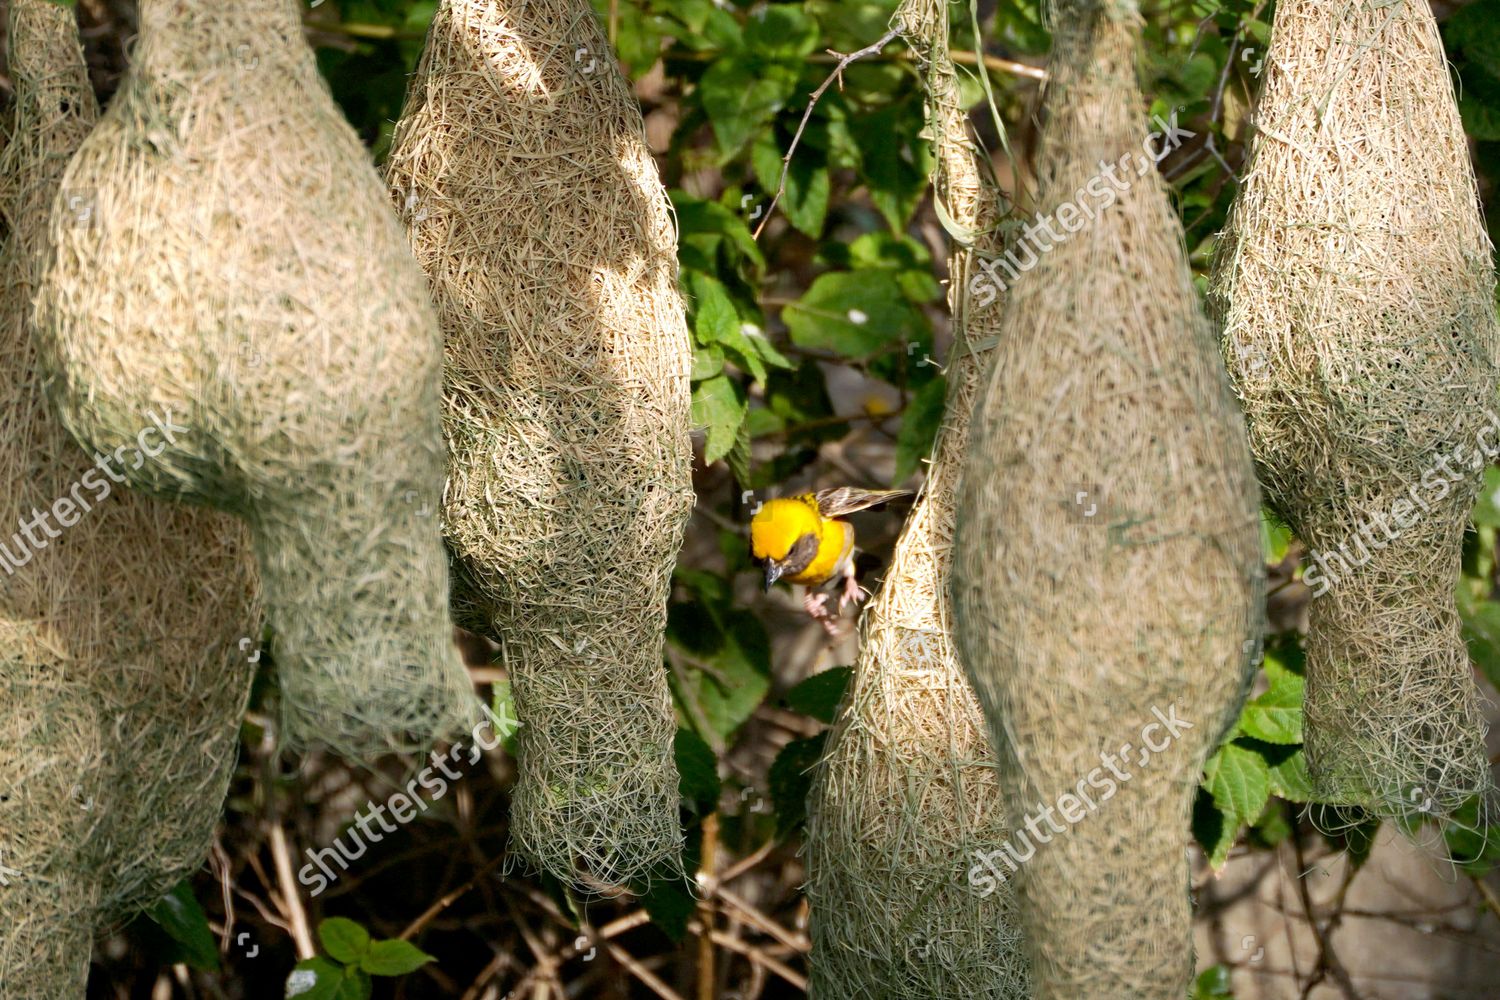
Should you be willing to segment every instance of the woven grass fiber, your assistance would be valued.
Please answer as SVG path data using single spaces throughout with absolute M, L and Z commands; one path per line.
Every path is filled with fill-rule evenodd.
M 881 998 L 885 1000 L 951 1000 L 956 997 L 998 1000 L 1030 996 L 1011 887 L 1004 885 L 988 896 L 974 892 L 966 878 L 977 850 L 993 850 L 1009 836 L 982 713 L 954 652 L 947 588 L 957 483 L 986 355 L 973 350 L 997 332 L 1000 306 L 992 294 L 981 304 L 969 296 L 975 245 L 994 252 L 1002 242 L 996 230 L 1003 207 L 987 161 L 973 139 L 948 49 L 947 0 L 907 0 L 895 17 L 922 66 L 935 159 L 934 190 L 954 231 L 949 290 L 954 332 L 946 408 L 923 490 L 896 546 L 888 572 L 863 617 L 860 652 L 851 688 L 811 787 L 806 848 L 812 948 L 809 994 L 815 998 Z
M 1463 535 L 1482 474 L 1497 386 L 1492 251 L 1479 210 L 1476 185 L 1437 26 L 1426 3 L 1281 0 L 1268 49 L 1249 167 L 1219 245 L 1210 303 L 1223 328 L 1223 352 L 1246 410 L 1254 455 L 1270 502 L 1310 549 L 1304 576 L 1314 595 L 1309 611 L 1305 739 L 1316 795 L 1324 801 L 1365 806 L 1387 815 L 1444 814 L 1491 788 L 1482 717 L 1455 601 Z
M 661 657 L 670 577 L 691 505 L 689 410 L 690 345 L 677 286 L 674 221 L 644 139 L 640 112 L 586 0 L 448 0 L 440 5 L 396 135 L 387 175 L 394 198 L 405 211 L 414 252 L 428 273 L 446 339 L 445 425 L 450 457 L 442 518 L 455 563 L 455 614 L 459 623 L 499 642 L 520 719 L 518 781 L 512 802 L 511 829 L 520 856 L 580 888 L 600 890 L 680 866 L 679 797 L 673 750 L 675 722 Z
M 0 157 L 0 275 L 0 484 L 0 525 L 0 688 L 0 864 L 19 872 L 0 887 L 0 998 L 79 997 L 84 991 L 95 923 L 123 917 L 158 898 L 205 859 L 235 761 L 239 727 L 252 667 L 238 640 L 260 634 L 253 568 L 243 527 L 226 515 L 150 500 L 121 487 L 76 445 L 46 407 L 29 318 L 31 297 L 45 258 L 48 214 L 64 168 L 98 116 L 70 11 L 44 0 L 9 0 L 8 52 L 16 96 L 11 137 Z
M 1141 19 L 1131 3 L 1063 0 L 1052 8 L 1054 31 L 1038 170 L 1039 202 L 1067 237 L 1034 255 L 1005 302 L 994 366 L 976 407 L 957 516 L 953 592 L 958 646 L 996 741 L 1018 875 L 1002 857 L 994 863 L 1000 876 L 1019 879 L 1018 905 L 1039 1000 L 1096 997 L 1178 1000 L 1187 993 L 1193 970 L 1187 861 L 1191 808 L 1204 760 L 1236 713 L 1250 678 L 1264 599 L 1257 491 L 1241 420 L 1192 283 L 1178 222 L 1144 141 L 1150 130 L 1135 72 Z M 1088 188 L 1108 164 L 1118 179 Z M 1088 206 L 1092 212 L 1062 212 L 1065 203 Z
M 56 255 L 43 281 L 37 310 L 51 395 L 73 435 L 92 450 L 132 449 L 155 415 L 170 414 L 176 440 L 161 456 L 127 472 L 131 484 L 155 494 L 209 504 L 248 520 L 260 571 L 281 695 L 285 744 L 319 743 L 356 758 L 421 745 L 459 732 L 476 704 L 450 635 L 446 562 L 436 512 L 442 481 L 439 333 L 422 278 L 366 152 L 334 104 L 303 40 L 296 0 L 143 0 L 131 68 L 106 113 L 67 170 L 51 224 Z

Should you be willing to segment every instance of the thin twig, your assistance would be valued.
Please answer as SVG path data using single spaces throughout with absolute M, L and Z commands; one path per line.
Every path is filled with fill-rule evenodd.
M 293 878 L 290 853 L 284 829 L 279 822 L 268 823 L 269 844 L 280 889 L 279 894 L 288 919 L 298 958 L 304 960 L 314 957 L 315 951 L 306 914 Z
M 771 218 L 780 199 L 784 195 L 791 161 L 815 107 L 829 87 L 837 80 L 842 88 L 842 71 L 853 62 L 863 57 L 876 54 L 901 33 L 898 29 L 891 29 L 874 43 L 852 53 L 842 54 L 829 50 L 829 55 L 837 57 L 838 61 L 832 72 L 817 89 L 812 92 L 809 102 L 786 154 L 782 159 L 783 165 L 777 189 L 765 214 L 753 235 L 757 240 Z
M 506 855 L 502 854 L 495 857 L 481 868 L 468 882 L 446 894 L 431 905 L 398 935 L 400 940 L 409 940 L 432 920 L 475 886 L 491 871 L 506 860 Z

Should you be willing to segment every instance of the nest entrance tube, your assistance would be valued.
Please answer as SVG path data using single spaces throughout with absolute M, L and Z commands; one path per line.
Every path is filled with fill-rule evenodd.
M 407 222 L 412 249 L 428 275 L 446 340 L 445 421 L 450 463 L 442 516 L 455 567 L 457 621 L 500 643 L 521 724 L 511 829 L 520 855 L 566 882 L 600 891 L 680 867 L 679 785 L 673 755 L 675 722 L 661 656 L 670 579 L 691 504 L 689 413 L 690 343 L 676 281 L 676 236 L 669 206 L 644 139 L 640 111 L 586 0 L 446 0 L 438 7 L 396 136 L 386 178 Z
M 1363 806 L 1389 816 L 1450 813 L 1474 796 L 1490 797 L 1492 787 L 1480 707 L 1455 602 L 1463 535 L 1496 435 L 1497 350 L 1492 251 L 1480 213 L 1475 181 L 1437 26 L 1426 3 L 1381 4 L 1286 0 L 1277 6 L 1247 172 L 1218 248 L 1209 301 L 1222 327 L 1223 351 L 1246 411 L 1254 453 L 1269 501 L 1308 547 L 1303 580 L 1311 588 L 1305 705 L 1306 753 L 1318 800 Z
M 1002 792 L 1013 833 L 994 860 L 995 875 L 1019 883 L 1018 907 L 1037 999 L 1092 997 L 1177 1000 L 1188 992 L 1193 970 L 1187 861 L 1191 808 L 1205 758 L 1234 716 L 1249 681 L 1263 598 L 1257 491 L 1241 421 L 1195 292 L 1177 221 L 1156 164 L 1136 73 L 1140 17 L 1129 4 L 1057 3 L 1038 171 L 1042 217 L 1031 231 L 1047 236 L 1008 253 L 990 274 L 1029 258 L 1009 288 L 991 374 L 976 406 L 957 517 L 953 594 L 960 658 L 976 688 L 1000 756 Z
M 441 489 L 440 338 L 422 277 L 365 150 L 335 105 L 302 38 L 299 4 L 291 0 L 143 0 L 131 68 L 106 113 L 68 167 L 51 227 L 55 255 L 41 285 L 37 314 L 51 394 L 69 430 L 92 451 L 136 450 L 138 437 L 157 427 L 170 438 L 160 455 L 122 472 L 134 488 L 235 513 L 249 524 L 261 577 L 281 695 L 286 744 L 322 744 L 355 758 L 420 747 L 460 732 L 477 706 L 450 637 L 446 562 L 435 509 Z

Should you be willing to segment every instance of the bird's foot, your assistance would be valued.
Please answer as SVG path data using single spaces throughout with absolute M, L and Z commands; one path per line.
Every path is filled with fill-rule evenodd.
M 816 593 L 809 591 L 804 598 L 804 608 L 811 618 L 819 622 L 831 638 L 839 635 L 838 623 L 834 614 L 826 605 L 829 595 L 825 593 Z
M 850 575 L 845 577 L 843 588 L 840 595 L 838 608 L 840 613 L 850 604 L 857 604 L 870 595 L 858 583 L 854 576 Z

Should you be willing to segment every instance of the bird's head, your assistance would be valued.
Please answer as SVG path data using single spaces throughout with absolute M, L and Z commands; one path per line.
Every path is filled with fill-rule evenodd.
M 766 590 L 770 589 L 779 578 L 800 572 L 810 564 L 817 551 L 821 528 L 821 521 L 817 506 L 804 497 L 774 499 L 764 502 L 751 520 L 751 555 L 764 564 Z

